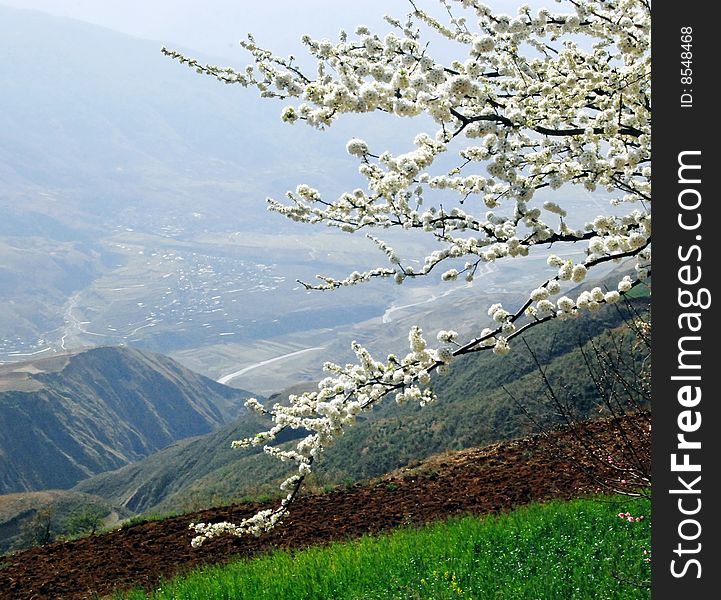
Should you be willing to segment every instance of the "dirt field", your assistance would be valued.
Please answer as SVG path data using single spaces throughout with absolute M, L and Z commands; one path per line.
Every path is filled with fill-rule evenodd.
M 187 528 L 190 522 L 236 521 L 255 512 L 260 505 L 239 505 L 171 518 L 161 522 L 151 522 L 77 541 L 52 544 L 0 558 L 0 598 L 11 600 L 63 598 L 69 600 L 97 598 L 117 590 L 140 586 L 151 588 L 160 580 L 201 564 L 225 562 L 236 556 L 249 556 L 277 548 L 299 548 L 386 530 L 402 525 L 428 522 L 463 513 L 494 513 L 533 501 L 577 497 L 597 491 L 598 485 L 591 474 L 605 476 L 603 462 L 591 460 L 574 434 L 565 429 L 551 434 L 446 454 L 433 458 L 414 469 L 405 469 L 371 482 L 344 487 L 325 494 L 304 496 L 297 500 L 283 524 L 270 533 L 259 538 L 222 538 L 195 549 L 190 547 L 191 531 Z M 621 442 L 603 420 L 583 425 L 582 435 L 592 434 L 610 456 L 619 457 L 623 451 Z M 651 432 L 642 439 L 634 438 L 634 447 L 648 461 Z

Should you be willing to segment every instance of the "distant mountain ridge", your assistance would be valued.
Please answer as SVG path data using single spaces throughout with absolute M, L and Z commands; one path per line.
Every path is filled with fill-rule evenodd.
M 68 488 L 87 477 L 137 461 L 181 439 L 207 433 L 229 422 L 244 412 L 243 403 L 250 393 L 224 386 L 193 372 L 165 356 L 124 347 L 102 347 L 68 353 L 34 361 L 0 366 L 0 494 L 35 490 Z

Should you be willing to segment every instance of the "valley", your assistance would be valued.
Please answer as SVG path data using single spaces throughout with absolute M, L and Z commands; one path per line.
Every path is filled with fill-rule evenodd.
M 188 367 L 217 380 L 236 372 L 227 382 L 266 395 L 303 380 L 318 379 L 328 355 L 342 361 L 351 360 L 350 343 L 355 339 L 368 343 L 369 349 L 380 355 L 405 349 L 396 340 L 406 338 L 408 328 L 415 323 L 432 333 L 453 323 L 462 333 L 478 327 L 478 308 L 499 298 L 516 302 L 529 286 L 535 285 L 539 272 L 546 271 L 546 252 L 500 271 L 494 264 L 485 265 L 473 282 L 441 282 L 431 279 L 408 282 L 400 287 L 388 281 L 371 282 L 359 287 L 322 292 L 304 290 L 297 280 L 312 282 L 318 272 L 341 277 L 363 263 L 369 267 L 377 263 L 379 253 L 365 238 L 312 230 L 279 235 L 265 234 L 186 232 L 181 236 L 169 236 L 124 229 L 97 243 L 106 263 L 98 265 L 89 282 L 79 284 L 61 305 L 59 294 L 48 301 L 45 311 L 58 310 L 55 327 L 46 330 L 38 320 L 25 335 L 8 336 L 0 340 L 0 362 L 14 362 L 88 346 L 125 345 L 168 354 Z M 425 249 L 419 241 L 407 247 L 408 256 L 422 256 Z M 253 365 L 273 365 L 272 374 Z M 22 289 L 14 289 L 14 296 L 24 298 Z M 325 353 L 308 349 L 327 348 Z
M 544 262 L 551 248 L 516 263 L 485 265 L 474 283 L 441 282 L 436 275 L 399 286 L 385 280 L 328 293 L 308 292 L 296 281 L 313 282 L 317 273 L 338 277 L 388 263 L 385 255 L 361 233 L 350 236 L 332 228 L 301 225 L 266 211 L 265 198 L 279 198 L 303 181 L 331 196 L 364 184 L 356 161 L 342 150 L 360 125 L 352 116 L 324 132 L 284 125 L 278 118 L 279 105 L 258 103 L 253 95 L 203 79 L 159 54 L 158 44 L 71 20 L 0 6 L 0 53 L 15 58 L 0 65 L 0 80 L 8 82 L 0 104 L 2 170 L 0 180 L 0 298 L 5 308 L 0 317 L 0 364 L 91 346 L 124 345 L 163 353 L 216 380 L 242 371 L 228 382 L 267 396 L 298 381 L 318 379 L 324 360 L 349 361 L 351 340 L 363 341 L 377 355 L 404 350 L 408 326 L 417 323 L 427 331 L 470 326 L 497 297 L 514 302 L 551 272 Z M 362 126 L 366 136 L 387 147 L 407 145 L 415 134 L 406 121 L 382 117 Z M 609 209 L 605 194 L 561 189 L 552 196 L 574 207 L 575 226 Z M 397 248 L 405 263 L 416 268 L 436 245 L 421 236 L 388 230 L 382 236 Z M 56 47 L 68 48 L 60 61 Z

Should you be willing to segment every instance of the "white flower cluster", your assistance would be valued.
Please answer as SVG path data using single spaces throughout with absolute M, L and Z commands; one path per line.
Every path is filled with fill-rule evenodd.
M 650 8 L 646 0 L 559 0 L 559 12 L 522 6 L 515 15 L 494 15 L 488 6 L 467 0 L 440 0 L 449 22 L 442 22 L 423 10 L 414 10 L 405 21 L 387 17 L 393 32 L 381 35 L 359 26 L 352 35 L 342 32 L 337 42 L 303 36 L 303 44 L 318 65 L 313 75 L 304 71 L 292 57 L 285 58 L 259 46 L 251 35 L 242 44 L 254 61 L 243 71 L 202 64 L 168 49 L 164 53 L 224 82 L 256 88 L 262 96 L 285 100 L 281 120 L 325 129 L 345 113 L 381 112 L 407 118 L 423 115 L 436 131 L 416 135 L 406 152 L 370 152 L 368 142 L 354 136 L 345 148 L 356 160 L 365 185 L 330 199 L 310 186 L 300 185 L 283 200 L 268 199 L 268 208 L 295 221 L 326 224 L 350 233 L 366 228 L 416 230 L 431 237 L 438 245 L 415 270 L 403 261 L 402 253 L 376 237 L 371 237 L 391 265 L 356 271 L 341 279 L 320 275 L 313 289 L 326 289 L 359 284 L 380 277 L 398 282 L 438 272 L 442 280 L 473 279 L 479 265 L 524 257 L 536 246 L 555 248 L 547 263 L 556 270 L 551 279 L 529 291 L 527 302 L 514 314 L 495 303 L 488 312 L 493 325 L 462 345 L 453 330 L 439 333 L 440 349 L 428 349 L 419 329 L 410 333 L 411 352 L 401 360 L 375 361 L 366 350 L 355 344 L 356 365 L 325 365 L 330 374 L 313 393 L 291 398 L 290 406 L 268 409 L 275 422 L 273 429 L 243 443 L 265 445 L 286 427 L 312 432 L 292 451 L 266 450 L 279 458 L 297 464 L 298 473 L 284 485 L 295 490 L 315 459 L 360 413 L 388 394 L 400 402 L 434 400 L 427 386 L 432 372 L 446 373 L 452 356 L 485 348 L 503 356 L 510 351 L 512 340 L 526 328 L 553 318 L 568 319 L 617 301 L 651 273 L 651 161 Z M 609 193 L 609 211 L 576 228 L 568 214 L 571 204 L 539 199 L 539 189 L 549 194 L 565 185 Z M 573 297 L 562 289 L 587 282 L 595 265 L 627 259 L 635 260 L 636 280 L 622 279 L 615 290 L 590 289 Z M 451 63 L 434 57 L 434 35 L 453 42 L 459 54 Z M 239 531 L 218 526 L 202 526 L 201 536 L 218 530 Z M 583 260 L 575 259 L 579 241 L 587 251 Z M 465 16 L 454 16 L 454 3 Z M 240 529 L 252 531 L 256 520 Z M 283 513 L 275 511 L 265 521 Z
M 297 471 L 280 484 L 281 490 L 290 490 L 277 509 L 262 511 L 238 523 L 192 524 L 191 528 L 198 534 L 192 541 L 194 547 L 200 546 L 204 541 L 220 535 L 259 535 L 275 526 L 287 511 L 305 477 L 311 472 L 313 464 L 325 449 L 333 445 L 348 427 L 354 424 L 359 414 L 368 410 L 385 397 L 393 393 L 397 403 L 417 402 L 422 406 L 436 400 L 434 392 L 426 386 L 430 383 L 432 372 L 447 373 L 455 356 L 489 347 L 495 354 L 504 355 L 510 351 L 509 339 L 517 333 L 514 322 L 521 317 L 523 310 L 512 315 L 499 304 L 493 304 L 488 313 L 498 325 L 494 329 L 485 328 L 480 336 L 463 345 L 458 344 L 459 333 L 451 329 L 438 331 L 437 339 L 443 345 L 437 348 L 429 348 L 420 328 L 416 326 L 409 331 L 409 351 L 402 359 L 390 354 L 385 362 L 375 360 L 369 351 L 356 342 L 352 344 L 358 363 L 342 365 L 326 362 L 323 369 L 330 374 L 318 383 L 318 390 L 290 396 L 288 405 L 277 403 L 269 410 L 254 398 L 247 400 L 246 407 L 259 413 L 272 415 L 274 426 L 269 430 L 232 443 L 232 447 L 262 446 L 266 453 L 284 462 L 294 462 L 297 466 Z M 289 428 L 308 431 L 307 435 L 297 442 L 294 449 L 284 449 L 270 445 L 282 431 Z
M 355 156 L 362 158 L 368 154 L 368 146 L 366 142 L 362 140 L 357 138 L 352 138 L 347 144 L 346 149 L 349 154 Z
M 443 371 L 453 359 L 453 352 L 444 346 L 437 349 L 429 348 L 419 327 L 413 327 L 409 334 L 410 351 L 400 360 L 392 354 L 385 362 L 375 360 L 367 350 L 354 341 L 353 347 L 358 363 L 342 365 L 327 363 L 323 366 L 330 375 L 319 382 L 317 391 L 290 396 L 288 405 L 277 403 L 269 410 L 255 399 L 248 400 L 245 405 L 254 411 L 272 414 L 274 424 L 272 428 L 253 437 L 233 442 L 233 447 L 262 446 L 265 453 L 284 461 L 297 464 L 297 472 L 286 479 L 280 489 L 291 490 L 278 509 L 263 511 L 236 525 L 227 523 L 209 524 L 201 523 L 192 525 L 197 534 L 192 545 L 199 546 L 207 539 L 224 534 L 240 535 L 251 534 L 257 535 L 274 526 L 282 516 L 304 477 L 310 473 L 314 462 L 324 450 L 333 444 L 346 428 L 354 424 L 359 414 L 390 393 L 395 392 L 395 400 L 400 404 L 413 401 L 423 405 L 436 400 L 432 390 L 426 387 L 430 380 L 430 373 L 437 369 Z M 306 430 L 308 434 L 297 443 L 292 450 L 270 445 L 284 429 Z M 454 331 L 441 331 L 438 336 L 440 342 L 450 343 L 459 335 Z
M 192 547 L 197 548 L 201 546 L 204 542 L 215 537 L 228 534 L 239 536 L 251 534 L 257 536 L 272 529 L 279 521 L 282 515 L 282 511 L 276 510 L 266 509 L 255 514 L 237 524 L 233 524 L 228 522 L 210 523 L 191 523 L 189 528 L 197 534 L 191 541 Z M 286 498 L 282 506 L 284 510 L 287 506 L 290 498 Z

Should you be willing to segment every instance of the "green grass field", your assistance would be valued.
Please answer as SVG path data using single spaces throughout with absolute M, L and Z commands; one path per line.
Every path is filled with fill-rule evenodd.
M 446 600 L 512 600 L 550 599 L 613 600 L 650 598 L 650 590 L 644 584 L 650 580 L 650 564 L 645 561 L 644 549 L 650 547 L 650 500 L 616 497 L 532 505 L 495 517 L 455 519 L 417 529 L 407 528 L 382 537 L 368 537 L 346 543 L 294 552 L 278 552 L 251 560 L 236 562 L 224 567 L 208 567 L 163 584 L 150 596 L 138 591 L 115 597 L 130 600 L 150 598 L 157 600 L 243 600 L 321 600 Z M 631 523 L 618 517 L 618 512 L 645 516 L 644 521 Z

